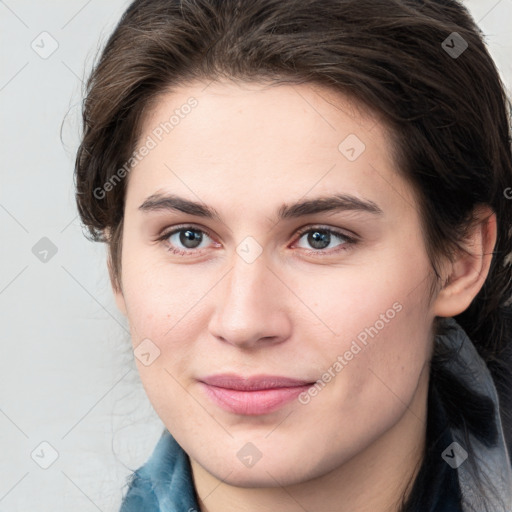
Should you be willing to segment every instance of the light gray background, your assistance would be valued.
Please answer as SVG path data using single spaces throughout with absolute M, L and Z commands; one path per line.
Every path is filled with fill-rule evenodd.
M 98 47 L 104 42 L 130 1 L 77 0 L 36 2 L 27 0 L 0 0 L 0 178 L 0 309 L 1 313 L 0 404 L 0 512 L 53 511 L 118 512 L 126 477 L 149 457 L 163 427 L 144 394 L 133 360 L 126 322 L 117 310 L 111 293 L 105 261 L 105 246 L 86 241 L 76 213 L 73 192 L 73 164 L 79 137 L 82 82 L 91 66 Z M 512 0 L 473 0 L 466 3 L 486 35 L 486 39 L 510 94 L 512 87 Z M 56 255 L 48 254 L 44 263 L 31 250 L 45 236 L 57 247 Z M 31 47 L 33 43 L 41 54 L 58 44 L 54 53 L 44 59 Z

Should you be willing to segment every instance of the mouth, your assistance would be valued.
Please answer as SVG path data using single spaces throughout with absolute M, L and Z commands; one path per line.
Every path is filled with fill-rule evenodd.
M 249 416 L 266 414 L 276 411 L 309 389 L 315 382 L 279 376 L 263 375 L 244 377 L 233 374 L 220 374 L 199 379 L 199 383 L 208 398 L 218 406 L 226 411 L 236 414 Z

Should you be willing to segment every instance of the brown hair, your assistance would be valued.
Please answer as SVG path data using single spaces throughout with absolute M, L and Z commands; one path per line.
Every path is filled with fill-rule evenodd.
M 121 247 L 126 180 L 121 181 L 105 193 L 97 194 L 133 154 L 145 112 L 161 94 L 193 80 L 213 80 L 225 77 L 238 80 L 321 84 L 352 98 L 384 118 L 393 138 L 397 167 L 417 192 L 425 239 L 435 275 L 440 256 L 452 256 L 471 224 L 473 211 L 480 204 L 489 205 L 497 216 L 498 236 L 487 281 L 468 309 L 455 318 L 471 338 L 491 370 L 500 394 L 501 413 L 507 430 L 511 425 L 511 405 L 508 389 L 511 320 L 510 305 L 512 290 L 510 251 L 512 247 L 512 204 L 505 194 L 512 186 L 512 165 L 509 108 L 505 90 L 477 27 L 464 6 L 453 0 L 211 0 L 136 0 L 129 6 L 109 40 L 86 85 L 86 96 L 83 106 L 83 138 L 77 154 L 75 171 L 78 211 L 93 240 L 109 243 L 110 255 L 109 269 L 114 286 L 121 286 Z M 448 50 L 456 43 L 463 51 L 458 56 Z

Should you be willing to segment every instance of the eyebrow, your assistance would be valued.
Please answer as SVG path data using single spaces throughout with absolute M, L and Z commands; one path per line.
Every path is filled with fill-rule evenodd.
M 335 195 L 300 201 L 292 204 L 283 204 L 279 209 L 277 213 L 277 219 L 282 220 L 300 217 L 319 213 L 343 211 L 357 211 L 377 215 L 383 215 L 382 209 L 373 201 L 359 198 L 355 196 L 344 194 L 335 194 Z M 138 209 L 144 212 L 165 211 L 177 211 L 196 216 L 214 220 L 221 221 L 221 217 L 215 209 L 202 203 L 193 201 L 174 195 L 165 195 L 157 193 L 147 197 Z

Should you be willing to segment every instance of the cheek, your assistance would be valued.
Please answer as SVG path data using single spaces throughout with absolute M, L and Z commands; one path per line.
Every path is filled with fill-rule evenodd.
M 313 273 L 301 273 L 296 269 L 285 278 L 301 301 L 290 295 L 290 302 L 295 302 L 301 313 L 294 314 L 293 320 L 301 330 L 312 333 L 317 330 L 317 336 L 311 338 L 311 343 L 318 343 L 318 352 L 331 355 L 342 353 L 349 349 L 353 340 L 369 343 L 394 332 L 398 340 L 395 345 L 404 343 L 407 347 L 412 331 L 424 332 L 423 327 L 431 322 L 427 300 L 430 272 L 430 267 L 426 256 L 418 250 L 408 252 L 401 250 L 394 244 L 388 244 L 391 248 L 378 252 L 378 257 L 372 256 L 359 263 L 337 268 L 333 267 Z M 307 327 L 313 323 L 315 327 Z
M 397 286 L 390 295 L 382 289 L 380 295 L 374 287 L 373 294 L 369 295 L 365 306 L 358 304 L 346 318 L 347 334 L 337 346 L 337 350 L 331 350 L 329 367 L 338 372 L 329 402 L 343 404 L 343 409 L 339 415 L 358 419 L 358 425 L 366 425 L 369 431 L 394 422 L 412 400 L 423 371 L 427 366 L 431 349 L 430 328 L 432 320 L 426 309 L 425 296 L 427 286 L 421 286 L 411 291 L 409 286 Z M 338 323 L 340 332 L 343 326 Z M 333 367 L 333 361 L 339 363 Z
M 191 264 L 181 268 L 177 265 L 170 265 L 164 257 L 139 250 L 137 256 L 129 259 L 123 267 L 123 286 L 130 324 L 134 327 L 137 339 L 133 339 L 134 345 L 142 338 L 148 337 L 157 340 L 172 339 L 174 332 L 193 329 L 198 323 L 193 321 L 212 285 L 207 273 L 201 277 Z
M 171 266 L 167 263 L 153 260 L 149 265 L 150 257 L 139 251 L 138 257 L 129 259 L 123 268 L 124 295 L 127 306 L 132 342 L 136 363 L 144 389 L 155 410 L 168 425 L 174 425 L 182 411 L 177 405 L 191 402 L 186 389 L 189 385 L 190 369 L 194 367 L 194 361 L 205 360 L 197 349 L 195 341 L 203 337 L 207 323 L 206 309 L 211 300 L 208 296 L 208 292 L 216 282 L 212 280 L 211 271 L 206 271 L 203 277 L 199 276 L 192 265 L 182 269 L 175 265 Z M 144 358 L 138 358 L 137 353 L 158 354 L 149 365 L 145 364 Z
M 308 286 L 301 290 L 311 302 L 312 308 L 323 325 L 318 324 L 317 333 L 311 331 L 308 361 L 315 361 L 322 382 L 318 387 L 320 392 L 323 385 L 332 391 L 326 391 L 324 395 L 332 394 L 328 400 L 319 399 L 317 405 L 331 403 L 343 404 L 343 414 L 348 413 L 352 418 L 365 417 L 373 421 L 378 419 L 375 410 L 383 421 L 391 420 L 405 403 L 409 403 L 416 389 L 421 373 L 430 353 L 430 328 L 433 318 L 427 302 L 430 279 L 430 267 L 427 259 L 421 251 L 411 252 L 405 258 L 402 250 L 382 252 L 374 262 L 358 269 L 343 269 L 330 281 L 318 281 L 316 287 Z M 379 403 L 387 406 L 380 409 Z
M 412 403 L 428 359 L 430 343 L 428 332 L 428 321 L 421 306 L 422 298 L 420 290 L 406 296 L 397 289 L 398 300 L 390 304 L 389 295 L 369 296 L 365 308 L 357 305 L 351 315 L 346 311 L 336 325 L 340 336 L 330 338 L 328 344 L 316 344 L 314 352 L 309 352 L 308 360 L 315 361 L 320 372 L 314 395 L 302 397 L 303 417 L 306 424 L 305 429 L 321 430 L 321 438 L 331 440 L 328 453 L 332 454 L 334 464 L 341 459 L 351 457 L 389 429 L 409 410 L 415 414 L 417 405 Z M 318 426 L 318 418 L 324 418 L 323 426 Z M 348 439 L 346 432 L 351 433 Z

